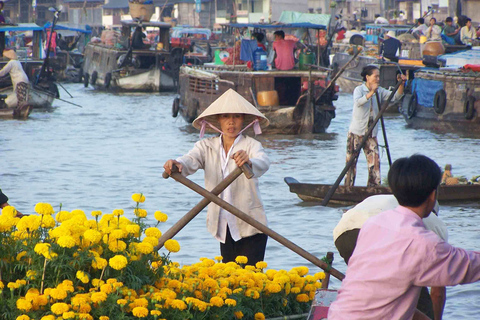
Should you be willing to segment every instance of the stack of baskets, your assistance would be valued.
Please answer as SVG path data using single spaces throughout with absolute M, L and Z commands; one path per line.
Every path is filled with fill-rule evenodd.
M 129 9 L 132 19 L 135 19 L 148 22 L 151 18 L 155 11 L 154 3 L 150 0 L 145 1 L 139 0 L 129 0 Z

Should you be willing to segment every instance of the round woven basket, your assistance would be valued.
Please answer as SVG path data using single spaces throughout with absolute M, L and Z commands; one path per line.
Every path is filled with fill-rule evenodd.
M 142 21 L 150 21 L 151 18 L 155 11 L 154 4 L 143 4 L 133 3 L 129 2 L 129 9 L 132 19 L 138 19 Z

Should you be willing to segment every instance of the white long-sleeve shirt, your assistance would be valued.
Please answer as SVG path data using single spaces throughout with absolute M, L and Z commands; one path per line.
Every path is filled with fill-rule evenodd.
M 25 73 L 21 64 L 18 60 L 10 60 L 0 71 L 0 77 L 4 77 L 9 73 L 13 84 L 13 87 L 16 89 L 17 84 L 21 82 L 29 83 L 28 77 Z

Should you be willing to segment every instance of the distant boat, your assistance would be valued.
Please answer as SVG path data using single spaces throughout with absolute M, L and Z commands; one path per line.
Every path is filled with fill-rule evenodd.
M 385 186 L 365 187 L 367 186 L 347 186 L 339 185 L 329 202 L 332 205 L 353 205 L 361 202 L 370 196 L 382 194 L 392 194 L 391 189 Z M 480 200 L 480 184 L 460 184 L 458 185 L 441 185 L 439 189 L 438 198 L 438 202 L 472 201 L 476 201 Z M 295 179 L 287 176 L 284 180 L 290 188 L 290 192 L 295 193 L 301 199 L 305 201 L 322 202 L 329 190 L 331 189 L 332 185 L 307 183 L 301 183 Z

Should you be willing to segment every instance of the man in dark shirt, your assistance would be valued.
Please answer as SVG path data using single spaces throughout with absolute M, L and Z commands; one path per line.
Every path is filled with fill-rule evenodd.
M 395 37 L 395 32 L 393 31 L 387 31 L 389 32 L 385 34 L 385 40 L 382 44 L 381 46 L 380 53 L 383 57 L 395 62 L 398 62 L 397 50 L 399 53 L 401 49 L 401 42 L 397 39 Z
M 443 31 L 444 37 L 441 37 L 449 44 L 454 45 L 456 42 L 456 40 L 461 29 L 457 26 L 453 25 L 453 21 L 452 17 L 447 17 L 445 21 L 445 26 Z
M 142 27 L 138 26 L 137 26 L 132 36 L 132 45 L 133 49 L 141 49 L 145 48 L 145 46 L 143 42 L 143 39 L 146 37 L 144 33 L 143 32 Z

